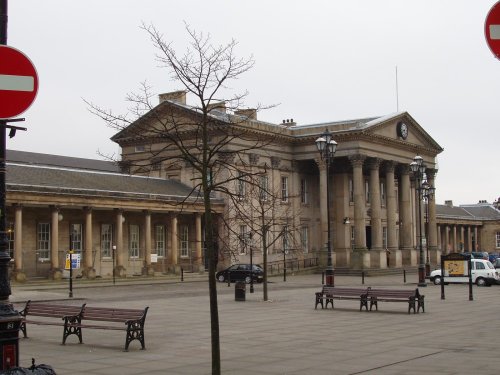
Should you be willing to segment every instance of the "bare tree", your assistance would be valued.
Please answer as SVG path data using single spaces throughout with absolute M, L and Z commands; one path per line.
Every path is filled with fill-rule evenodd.
M 275 185 L 274 181 L 270 181 L 267 171 L 267 165 L 252 168 L 247 167 L 245 172 L 240 171 L 238 178 L 235 182 L 235 194 L 231 195 L 232 203 L 229 207 L 231 212 L 227 215 L 228 220 L 232 220 L 249 228 L 248 233 L 233 233 L 234 237 L 238 243 L 227 247 L 231 249 L 254 247 L 260 248 L 262 256 L 264 273 L 263 290 L 263 300 L 268 302 L 268 255 L 273 248 L 279 248 L 284 255 L 297 251 L 300 247 L 300 242 L 297 222 L 294 218 L 298 217 L 300 213 L 295 208 L 294 201 L 300 197 L 291 194 L 287 191 L 283 191 L 281 187 Z M 228 228 L 238 228 L 234 225 L 227 225 Z M 251 240 L 251 244 L 246 243 Z
M 210 263 L 208 279 L 210 302 L 212 358 L 212 374 L 221 373 L 218 306 L 215 274 L 218 260 L 218 236 L 212 202 L 214 194 L 231 197 L 233 193 L 231 185 L 241 174 L 238 166 L 243 164 L 245 155 L 250 151 L 273 142 L 274 135 L 282 131 L 278 125 L 262 132 L 249 131 L 247 124 L 253 120 L 252 113 L 262 109 L 261 105 L 251 111 L 240 110 L 247 93 L 223 97 L 229 83 L 247 72 L 254 64 L 252 57 L 240 59 L 236 57 L 235 50 L 237 44 L 235 40 L 223 45 L 213 45 L 209 36 L 196 32 L 186 25 L 190 43 L 185 53 L 179 55 L 170 43 L 166 42 L 160 32 L 153 26 L 142 25 L 158 52 L 157 60 L 169 73 L 173 81 L 184 87 L 180 95 L 189 94 L 195 98 L 195 105 L 167 100 L 157 105 L 152 104 L 153 95 L 149 86 L 144 83 L 139 93 L 129 94 L 127 100 L 131 105 L 128 115 L 117 115 L 112 112 L 87 101 L 91 112 L 103 119 L 107 125 L 119 132 L 112 138 L 121 145 L 142 145 L 146 152 L 139 156 L 129 156 L 120 163 L 133 173 L 148 174 L 158 162 L 168 169 L 190 169 L 192 194 L 204 203 L 205 250 Z

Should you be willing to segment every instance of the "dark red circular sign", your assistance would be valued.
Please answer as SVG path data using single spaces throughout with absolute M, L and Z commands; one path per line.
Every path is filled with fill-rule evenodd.
M 18 50 L 9 46 L 0 45 L 0 119 L 8 119 L 17 116 L 27 110 L 34 100 L 38 90 L 38 76 L 35 68 L 27 56 Z
M 498 1 L 490 10 L 486 18 L 485 23 L 485 34 L 486 40 L 490 49 L 497 59 L 500 59 L 500 1 Z

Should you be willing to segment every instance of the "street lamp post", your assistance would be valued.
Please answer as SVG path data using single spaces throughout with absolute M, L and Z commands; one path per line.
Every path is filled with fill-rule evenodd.
M 417 208 L 418 214 L 419 236 L 419 254 L 418 277 L 418 287 L 426 287 L 424 258 L 423 243 L 423 236 L 421 204 L 423 199 L 423 192 L 424 188 L 422 184 L 426 168 L 426 167 L 421 156 L 417 155 L 410 164 L 411 171 L 412 171 L 416 179 L 416 187 L 418 198 L 418 203 Z
M 430 277 L 430 267 L 429 246 L 428 240 L 429 238 L 429 227 L 430 223 L 429 212 L 429 208 L 430 200 L 434 200 L 435 187 L 431 186 L 426 180 L 422 185 L 424 190 L 423 191 L 423 198 L 425 202 L 425 227 L 426 249 L 426 256 L 425 271 L 426 277 Z
M 332 258 L 331 232 L 330 213 L 330 195 L 329 180 L 330 166 L 337 148 L 337 143 L 332 138 L 332 133 L 326 129 L 324 133 L 315 141 L 322 160 L 324 160 L 326 164 L 326 188 L 327 194 L 326 198 L 327 214 L 327 267 L 325 271 L 326 279 L 326 285 L 334 286 L 334 270 Z

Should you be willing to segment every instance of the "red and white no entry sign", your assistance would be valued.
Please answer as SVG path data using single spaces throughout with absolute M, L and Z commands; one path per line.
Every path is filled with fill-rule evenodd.
M 485 23 L 485 34 L 486 40 L 490 49 L 496 58 L 500 59 L 500 1 L 498 1 L 490 10 L 486 18 Z
M 36 70 L 30 59 L 18 50 L 9 46 L 0 45 L 0 119 L 8 119 L 17 116 L 29 108 L 36 96 L 38 89 L 38 78 Z

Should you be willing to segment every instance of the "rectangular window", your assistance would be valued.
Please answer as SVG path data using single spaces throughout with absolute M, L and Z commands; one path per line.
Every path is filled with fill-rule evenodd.
M 38 223 L 37 230 L 37 245 L 38 259 L 46 260 L 50 259 L 50 223 Z
M 269 184 L 268 183 L 268 177 L 267 175 L 263 175 L 261 176 L 260 177 L 260 191 L 259 193 L 261 202 L 262 201 L 267 201 Z
M 247 238 L 248 240 L 247 226 L 245 225 L 240 225 L 239 228 L 239 234 L 238 238 L 239 242 L 239 251 L 240 255 L 246 254 L 247 248 Z
M 245 198 L 246 194 L 246 183 L 244 178 L 244 174 L 241 172 L 239 172 L 239 174 L 237 182 L 237 191 L 238 199 L 242 200 Z
M 83 248 L 82 243 L 82 236 L 83 228 L 82 224 L 70 224 L 70 236 L 71 236 L 70 240 L 71 248 L 70 250 L 72 250 L 76 253 L 81 253 Z
M 349 191 L 349 202 L 352 203 L 354 202 L 354 191 L 353 180 L 350 176 L 348 185 Z
M 14 257 L 14 225 L 12 222 L 8 222 L 7 225 L 7 250 L 11 259 L 15 258 Z
M 189 235 L 188 226 L 184 224 L 181 228 L 180 233 L 180 253 L 181 257 L 185 258 L 189 257 Z
M 309 252 L 309 229 L 307 226 L 303 226 L 302 228 L 301 226 L 301 245 L 302 249 L 305 254 Z
M 112 225 L 110 224 L 101 224 L 101 256 L 104 258 L 108 258 L 112 257 Z
M 496 248 L 500 248 L 500 232 L 496 232 Z
M 288 177 L 284 176 L 282 177 L 281 178 L 281 198 L 282 202 L 288 202 L 289 193 L 288 186 Z
M 138 258 L 139 256 L 139 239 L 140 241 L 139 232 L 139 226 L 137 225 L 130 225 L 129 228 L 129 257 L 132 258 Z
M 165 226 L 161 225 L 156 225 L 155 228 L 155 245 L 156 253 L 158 257 L 165 257 L 166 239 L 166 233 Z
M 382 206 L 386 206 L 386 191 L 385 182 L 383 181 L 380 182 L 380 186 L 381 204 Z
M 301 179 L 301 203 L 304 204 L 308 204 L 308 197 L 307 180 L 305 179 Z

